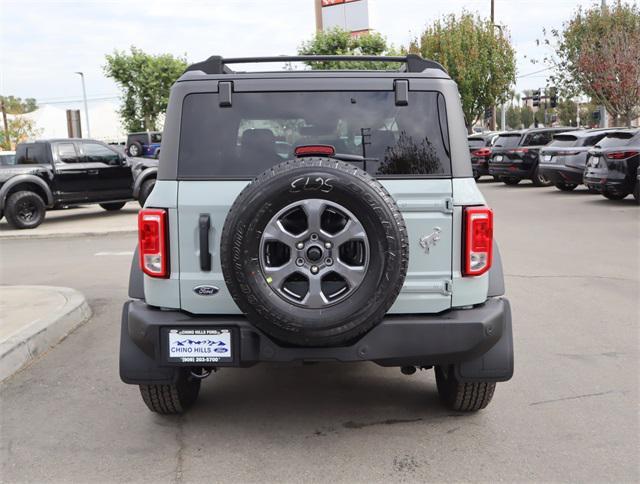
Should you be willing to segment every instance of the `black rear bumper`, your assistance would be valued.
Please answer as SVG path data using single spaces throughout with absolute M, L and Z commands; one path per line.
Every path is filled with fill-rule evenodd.
M 197 316 L 179 311 L 163 311 L 147 306 L 143 301 L 129 301 L 123 306 L 120 358 L 120 377 L 126 384 L 170 383 L 177 378 L 179 365 L 167 362 L 165 349 L 161 343 L 162 328 L 215 327 L 233 328 L 235 335 L 235 362 L 215 366 L 247 367 L 262 362 L 284 362 L 339 361 L 343 362 L 372 361 L 383 366 L 412 366 L 453 365 L 461 381 L 503 381 L 511 378 L 513 371 L 513 351 L 510 304 L 506 298 L 495 298 L 476 308 L 461 310 L 452 310 L 436 315 L 390 315 L 356 342 L 348 346 L 336 347 L 289 347 L 276 342 L 250 324 L 244 316 Z
M 563 165 L 540 164 L 539 166 L 540 172 L 554 184 L 570 184 L 581 185 L 583 182 L 583 175 L 584 169 L 570 167 Z

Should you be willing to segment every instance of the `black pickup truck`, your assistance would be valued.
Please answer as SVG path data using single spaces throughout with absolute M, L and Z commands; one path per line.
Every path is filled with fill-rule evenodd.
M 43 222 L 47 208 L 61 207 L 66 205 L 96 203 L 106 210 L 111 211 L 121 209 L 127 201 L 134 199 L 131 167 L 126 157 L 104 143 L 88 139 L 51 139 L 18 144 L 16 151 L 16 159 L 14 165 L 0 167 L 0 218 L 5 215 L 10 226 L 20 229 L 35 228 Z

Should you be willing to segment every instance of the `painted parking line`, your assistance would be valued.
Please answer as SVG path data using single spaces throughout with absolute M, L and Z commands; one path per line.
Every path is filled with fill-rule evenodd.
M 98 252 L 93 255 L 95 256 L 132 256 L 134 252 L 132 251 L 121 251 L 119 252 Z

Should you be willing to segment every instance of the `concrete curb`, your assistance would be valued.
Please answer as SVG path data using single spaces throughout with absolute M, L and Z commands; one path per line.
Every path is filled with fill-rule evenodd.
M 41 318 L 32 321 L 0 343 L 0 381 L 4 380 L 43 353 L 58 343 L 72 331 L 85 322 L 91 317 L 92 312 L 83 295 L 74 289 L 63 287 L 41 286 L 6 286 L 12 288 L 45 290 L 55 292 L 66 300 L 63 306 Z M 8 313 L 3 317 L 11 317 Z
M 29 230 L 25 230 L 20 233 L 4 234 L 0 233 L 0 240 L 32 239 L 62 238 L 79 237 L 93 236 L 115 234 L 137 234 L 137 229 L 112 229 L 114 230 L 74 232 L 64 232 L 42 233 L 34 233 Z

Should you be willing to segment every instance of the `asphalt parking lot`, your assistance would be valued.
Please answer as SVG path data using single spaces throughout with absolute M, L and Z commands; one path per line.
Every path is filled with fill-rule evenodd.
M 70 481 L 239 482 L 525 481 L 637 482 L 639 437 L 638 404 L 638 326 L 640 310 L 640 211 L 631 198 L 616 203 L 580 189 L 571 193 L 524 184 L 513 187 L 495 183 L 479 183 L 495 213 L 496 233 L 503 259 L 508 294 L 513 306 L 516 369 L 514 379 L 497 387 L 494 400 L 486 410 L 472 415 L 453 414 L 439 407 L 433 373 L 426 370 L 411 376 L 370 364 L 327 364 L 289 368 L 269 366 L 222 370 L 205 381 L 199 402 L 186 416 L 167 418 L 152 414 L 143 406 L 137 388 L 120 383 L 118 376 L 118 348 L 120 308 L 126 297 L 130 256 L 136 240 L 133 234 L 41 239 L 1 240 L 0 260 L 1 284 L 42 284 L 75 287 L 87 296 L 95 317 L 46 354 L 1 385 L 1 426 L 2 480 L 6 482 Z

